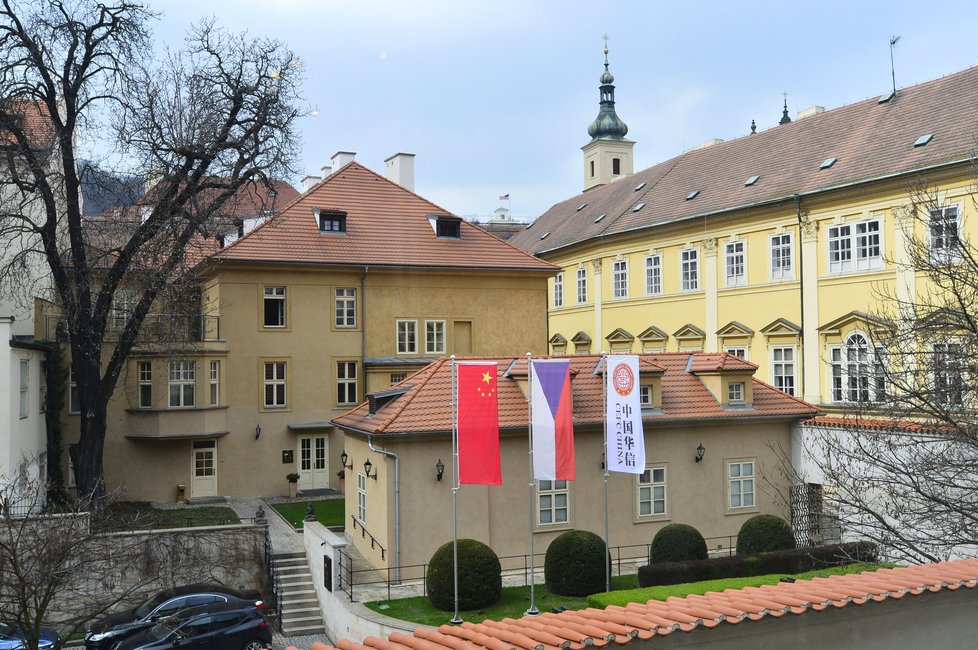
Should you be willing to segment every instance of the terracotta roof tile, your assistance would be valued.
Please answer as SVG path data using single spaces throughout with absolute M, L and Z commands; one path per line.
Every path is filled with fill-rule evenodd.
M 970 161 L 974 148 L 975 124 L 978 120 L 978 66 L 899 91 L 894 99 L 881 105 L 876 97 L 705 148 L 689 151 L 625 178 L 557 203 L 537 219 L 533 226 L 514 235 L 509 241 L 535 254 L 550 251 L 595 238 L 759 204 L 792 199 L 796 193 L 803 195 L 882 177 L 916 171 L 953 162 Z M 935 134 L 928 145 L 914 148 L 913 143 L 921 134 Z M 819 169 L 821 162 L 833 156 L 839 160 L 831 168 Z M 761 178 L 748 188 L 744 182 L 754 174 Z M 695 200 L 685 200 L 691 190 L 701 190 Z M 633 213 L 633 204 L 644 202 L 645 208 Z M 607 215 L 598 223 L 593 223 L 599 214 Z M 647 183 L 641 191 L 635 191 L 637 184 Z M 584 202 L 589 206 L 581 211 L 576 210 Z M 550 232 L 544 241 L 538 235 Z
M 18 120 L 30 147 L 34 149 L 46 149 L 52 147 L 54 143 L 54 128 L 47 107 L 41 102 L 13 99 L 0 100 L 0 112 L 7 116 L 0 115 L 0 147 L 16 145 L 17 141 L 12 131 L 2 127 L 3 121 L 11 119 Z
M 706 357 L 702 367 L 741 370 L 757 367 L 731 355 L 706 353 L 658 353 L 639 355 L 641 370 L 662 375 L 662 412 L 644 414 L 643 420 L 653 425 L 657 422 L 768 417 L 803 418 L 817 415 L 818 409 L 797 398 L 789 396 L 754 378 L 752 409 L 725 410 L 698 377 L 686 370 L 687 363 L 697 366 L 699 357 Z M 446 432 L 451 430 L 451 361 L 443 357 L 396 385 L 409 389 L 373 414 L 369 414 L 369 404 L 365 403 L 332 420 L 340 427 L 377 434 L 398 433 Z M 602 375 L 593 372 L 601 361 L 601 355 L 575 355 L 562 357 L 570 361 L 574 417 L 575 424 L 599 424 L 603 419 Z M 526 378 L 526 357 L 477 359 L 496 362 L 500 429 L 522 429 L 527 426 L 528 412 L 527 400 L 518 384 L 518 378 Z
M 355 162 L 351 162 L 327 177 L 283 209 L 282 213 L 215 255 L 214 259 L 222 261 L 246 261 L 341 265 L 363 265 L 409 267 L 459 268 L 555 272 L 557 267 L 534 257 L 464 220 L 460 222 L 461 238 L 438 238 L 429 221 L 429 215 L 454 216 L 447 211 Z M 320 233 L 313 209 L 336 210 L 346 213 L 346 234 Z

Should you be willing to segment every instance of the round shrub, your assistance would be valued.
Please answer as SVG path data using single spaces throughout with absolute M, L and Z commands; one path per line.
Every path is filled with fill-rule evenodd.
M 738 534 L 736 551 L 739 555 L 789 549 L 795 549 L 795 540 L 790 525 L 783 519 L 774 515 L 761 514 L 750 518 L 742 526 Z
M 572 530 L 563 533 L 551 542 L 545 555 L 545 581 L 548 589 L 555 594 L 570 596 L 583 596 L 605 591 L 606 587 L 606 567 L 607 557 L 604 540 L 593 532 L 582 530 Z
M 476 540 L 468 539 L 458 539 L 458 590 L 460 610 L 470 610 L 492 605 L 501 599 L 501 566 L 497 555 L 486 545 Z M 427 575 L 427 592 L 429 600 L 433 606 L 444 611 L 454 611 L 454 587 L 453 542 L 448 542 L 437 549 L 429 563 Z
M 708 552 L 705 540 L 698 530 L 691 526 L 684 524 L 669 524 L 661 529 L 654 537 L 651 544 L 650 563 L 674 562 L 692 560 L 707 559 Z

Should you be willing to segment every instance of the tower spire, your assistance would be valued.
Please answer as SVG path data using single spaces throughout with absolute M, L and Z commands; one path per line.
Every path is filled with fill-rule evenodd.
M 588 128 L 588 133 L 593 139 L 618 140 L 623 139 L 627 132 L 629 127 L 616 115 L 614 94 L 615 90 L 614 77 L 609 69 L 608 52 L 608 36 L 604 35 L 605 46 L 603 50 L 604 56 L 604 71 L 600 77 L 599 96 L 599 114 Z
M 634 142 L 626 139 L 628 127 L 618 116 L 615 109 L 615 95 L 614 77 L 610 71 L 608 37 L 606 33 L 603 37 L 604 69 L 599 79 L 599 113 L 587 129 L 591 140 L 583 147 L 585 170 L 585 190 L 602 185 L 633 174 L 633 162 L 632 158 Z
M 792 121 L 788 114 L 787 99 L 787 93 L 785 90 L 783 93 L 784 98 L 783 113 L 781 118 L 778 125 L 783 125 Z

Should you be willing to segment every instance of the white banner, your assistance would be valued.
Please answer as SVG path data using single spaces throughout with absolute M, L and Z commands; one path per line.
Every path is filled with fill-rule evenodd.
M 606 383 L 607 407 L 606 416 L 608 469 L 612 471 L 637 474 L 641 474 L 645 469 L 645 459 L 644 436 L 639 389 L 639 360 L 637 356 L 606 356 Z

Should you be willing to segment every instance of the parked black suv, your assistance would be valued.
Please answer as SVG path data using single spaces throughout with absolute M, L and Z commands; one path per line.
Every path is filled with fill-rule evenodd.
M 116 643 L 132 634 L 150 627 L 160 618 L 172 615 L 186 608 L 209 604 L 230 603 L 247 603 L 253 608 L 262 609 L 259 591 L 251 590 L 238 590 L 212 584 L 193 584 L 167 589 L 156 593 L 137 607 L 105 617 L 93 624 L 85 638 L 85 647 L 89 650 L 99 650 L 112 648 Z
M 115 650 L 171 650 L 179 645 L 180 650 L 262 650 L 270 647 L 272 636 L 270 628 L 261 611 L 249 603 L 239 601 L 225 604 L 212 604 L 189 608 L 169 617 L 158 619 L 155 625 L 137 632 L 115 646 Z

